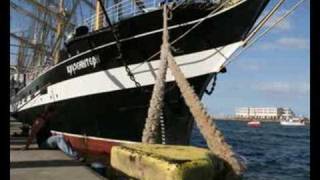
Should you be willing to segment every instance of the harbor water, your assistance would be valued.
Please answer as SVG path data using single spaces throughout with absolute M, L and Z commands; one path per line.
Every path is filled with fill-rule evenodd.
M 227 141 L 239 155 L 244 158 L 248 169 L 244 175 L 244 180 L 305 180 L 310 179 L 310 130 L 309 126 L 295 127 L 282 126 L 278 123 L 269 122 L 267 123 L 262 123 L 261 128 L 252 128 L 248 127 L 246 122 L 234 121 L 224 121 L 218 120 L 216 123 L 218 127 L 223 133 Z M 198 129 L 193 128 L 191 144 L 200 147 L 206 147 L 206 144 Z

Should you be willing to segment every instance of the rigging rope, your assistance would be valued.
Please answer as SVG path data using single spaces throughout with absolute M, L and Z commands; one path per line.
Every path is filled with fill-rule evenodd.
M 262 37 L 268 33 L 276 26 L 280 23 L 286 18 L 294 12 L 305 0 L 300 0 L 290 9 L 274 23 L 270 26 L 264 31 L 257 36 L 251 41 L 246 44 L 244 44 L 244 48 L 236 54 L 228 59 L 221 67 L 221 69 L 225 67 L 235 60 L 238 57 L 245 51 L 250 47 L 257 41 L 261 39 Z
M 79 6 L 80 10 L 80 14 L 81 20 L 80 22 L 84 22 L 84 18 L 83 13 L 82 5 L 81 1 Z
M 163 98 L 165 83 L 165 78 L 167 66 L 169 66 L 171 72 L 175 79 L 181 93 L 184 98 L 185 102 L 193 116 L 197 125 L 205 139 L 210 150 L 220 158 L 224 160 L 233 171 L 228 175 L 235 178 L 242 174 L 245 168 L 235 157 L 235 154 L 232 150 L 230 146 L 226 143 L 222 134 L 217 128 L 214 122 L 214 119 L 207 112 L 203 105 L 185 77 L 183 73 L 179 67 L 176 63 L 171 53 L 170 48 L 168 33 L 167 20 L 167 10 L 166 5 L 164 5 L 163 12 L 163 22 L 164 26 L 163 31 L 163 43 L 161 47 L 161 62 L 154 88 L 150 105 L 148 112 L 148 116 L 146 120 L 145 128 L 143 132 L 142 142 L 147 143 L 157 143 L 159 138 L 159 133 L 158 129 L 159 125 L 159 119 L 163 106 Z
M 256 27 L 255 26 L 251 32 L 250 32 L 248 37 L 246 37 L 245 41 L 244 39 L 244 44 L 245 44 L 250 41 L 251 38 L 254 37 L 254 36 L 272 16 L 280 7 L 285 1 L 286 0 L 279 0 L 279 1 L 265 17 L 260 21 Z

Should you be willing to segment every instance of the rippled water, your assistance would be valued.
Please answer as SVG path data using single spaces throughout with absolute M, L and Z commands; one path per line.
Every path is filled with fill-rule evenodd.
M 310 130 L 309 126 L 301 127 L 290 127 L 282 126 L 278 123 L 262 123 L 262 128 L 251 128 L 247 126 L 246 122 L 232 121 L 216 121 L 218 127 L 223 133 L 227 141 L 237 153 L 244 157 L 247 161 L 247 170 L 244 176 L 244 179 L 249 180 L 305 180 L 310 179 Z M 204 147 L 207 145 L 198 130 L 199 129 L 193 128 L 191 144 L 197 146 Z

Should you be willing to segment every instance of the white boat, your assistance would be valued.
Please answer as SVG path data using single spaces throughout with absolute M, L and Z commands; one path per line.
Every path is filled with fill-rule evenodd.
M 305 120 L 301 118 L 295 117 L 291 118 L 285 120 L 281 120 L 280 123 L 281 125 L 288 126 L 305 126 Z

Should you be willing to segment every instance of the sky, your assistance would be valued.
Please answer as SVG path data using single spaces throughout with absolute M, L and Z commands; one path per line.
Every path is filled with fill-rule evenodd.
M 310 49 L 309 44 L 310 40 L 310 1 L 306 0 L 296 11 L 251 47 L 234 60 L 227 67 L 227 73 L 218 75 L 218 78 L 214 93 L 210 96 L 205 95 L 202 100 L 210 112 L 213 116 L 230 115 L 234 115 L 236 107 L 242 107 L 253 106 L 266 107 L 289 107 L 299 115 L 310 116 L 310 104 Z M 287 0 L 271 20 L 265 25 L 268 27 L 279 18 L 282 14 L 287 12 L 298 0 Z M 17 15 L 11 14 L 11 31 L 15 32 L 23 29 L 23 25 L 30 23 Z M 88 17 L 89 12 L 81 11 L 77 14 L 82 16 L 79 20 L 82 21 L 84 17 Z M 272 0 L 266 10 L 267 10 L 279 0 Z M 11 46 L 11 52 L 17 49 Z M 22 0 L 14 0 L 18 3 Z M 12 43 L 17 43 L 13 40 Z
M 235 108 L 240 107 L 290 107 L 298 115 L 302 115 L 310 117 L 310 26 L 310 5 L 308 0 L 300 5 L 296 11 L 239 56 L 232 61 L 227 68 L 227 73 L 218 75 L 217 82 L 215 90 L 211 96 L 205 95 L 202 100 L 210 113 L 214 116 L 235 115 Z M 274 22 L 284 13 L 288 11 L 298 0 L 288 0 L 282 7 L 266 27 L 270 26 Z

